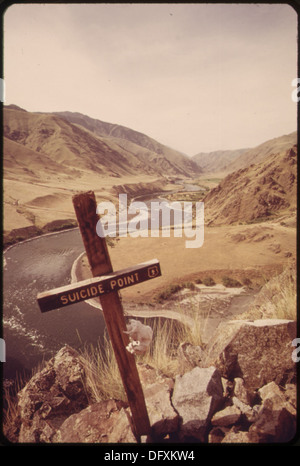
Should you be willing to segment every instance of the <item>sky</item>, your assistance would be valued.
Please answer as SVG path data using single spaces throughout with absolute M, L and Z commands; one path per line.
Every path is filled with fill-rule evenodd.
M 202 3 L 76 4 L 16 4 L 9 7 L 4 14 L 4 56 L 5 104 L 15 104 L 29 111 L 49 112 L 58 111 L 74 111 L 108 122 L 122 125 L 141 132 L 172 148 L 191 156 L 199 152 L 254 147 L 269 139 L 293 132 L 297 129 L 297 105 L 292 99 L 292 80 L 297 77 L 297 15 L 290 5 L 282 4 L 216 4 Z

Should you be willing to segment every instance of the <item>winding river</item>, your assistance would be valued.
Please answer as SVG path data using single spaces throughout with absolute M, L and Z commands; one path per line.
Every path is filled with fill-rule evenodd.
M 6 347 L 6 361 L 3 366 L 4 378 L 13 379 L 17 373 L 29 372 L 43 359 L 47 360 L 55 354 L 64 344 L 68 344 L 74 348 L 79 349 L 84 344 L 91 344 L 95 345 L 103 341 L 105 322 L 101 311 L 84 302 L 78 303 L 63 309 L 59 309 L 45 313 L 41 313 L 36 298 L 39 292 L 65 285 L 71 283 L 71 269 L 75 260 L 83 251 L 83 242 L 78 228 L 53 234 L 46 235 L 14 245 L 4 252 L 3 281 L 3 335 Z M 197 188 L 192 186 L 186 186 L 187 191 Z M 144 197 L 145 202 L 150 202 L 151 198 Z M 161 200 L 158 193 L 155 200 Z

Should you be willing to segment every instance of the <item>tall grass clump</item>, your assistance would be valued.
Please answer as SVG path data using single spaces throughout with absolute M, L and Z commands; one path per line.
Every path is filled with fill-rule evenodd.
M 151 327 L 153 330 L 153 340 L 147 352 L 142 355 L 135 355 L 136 362 L 150 365 L 158 371 L 169 377 L 174 378 L 178 372 L 178 360 L 177 353 L 179 345 L 184 342 L 202 346 L 203 343 L 202 338 L 205 323 L 202 316 L 195 310 L 194 315 L 193 325 L 189 325 L 174 319 L 160 318 L 151 319 Z M 85 384 L 88 397 L 91 401 L 96 402 L 113 398 L 126 401 L 126 396 L 110 339 L 106 337 L 103 345 L 85 347 L 82 351 L 81 355 L 81 359 L 85 369 Z M 181 311 L 183 319 L 185 316 L 185 312 Z M 145 318 L 143 324 L 149 324 Z
M 278 319 L 297 320 L 297 299 L 296 276 L 296 269 L 295 264 L 291 264 L 280 274 L 272 278 L 262 287 L 250 309 L 243 314 L 243 318 L 262 319 Z
M 84 348 L 81 353 L 81 362 L 83 363 L 85 370 L 85 386 L 88 398 L 93 402 L 97 402 L 113 398 L 116 399 L 126 401 L 126 396 L 111 342 L 109 338 L 105 336 L 103 345 L 98 344 L 95 348 L 93 345 Z
M 296 268 L 290 265 L 283 273 L 271 279 L 264 287 L 263 294 L 264 302 L 262 306 L 262 311 L 265 307 L 265 312 L 272 318 L 294 320 L 297 318 L 296 287 Z

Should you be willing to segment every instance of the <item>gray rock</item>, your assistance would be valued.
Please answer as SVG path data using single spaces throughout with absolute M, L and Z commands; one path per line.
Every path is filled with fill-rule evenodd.
M 218 427 L 213 427 L 210 431 L 208 435 L 208 443 L 221 443 L 224 438 L 226 434 L 230 429 L 226 427 L 216 426 Z
M 84 370 L 77 352 L 66 345 L 49 361 L 44 369 L 33 376 L 23 389 L 18 394 L 18 408 L 21 422 L 19 438 L 19 442 L 51 442 L 56 430 L 65 419 L 72 414 L 79 411 L 87 406 L 88 402 L 85 391 L 84 384 Z
M 128 410 L 123 408 L 121 403 L 113 400 L 107 400 L 89 406 L 79 413 L 72 415 L 66 419 L 57 432 L 52 442 L 61 443 L 137 443 L 132 431 L 130 420 L 130 416 Z
M 201 362 L 204 356 L 204 350 L 199 346 L 194 346 L 189 343 L 185 342 L 181 343 L 178 349 L 178 371 L 180 375 L 182 375 L 187 372 L 193 369 L 194 367 L 201 366 Z
M 234 380 L 234 384 L 233 395 L 239 399 L 242 402 L 248 405 L 251 405 L 254 397 L 252 392 L 251 392 L 245 387 L 244 380 L 241 378 L 235 378 Z
M 269 319 L 267 320 L 258 320 L 253 322 L 247 321 L 231 321 L 219 326 L 211 341 L 209 342 L 207 355 L 204 359 L 203 363 L 203 367 L 215 366 L 220 372 L 223 377 L 231 379 L 238 377 L 243 378 L 245 386 L 248 390 L 252 391 L 258 389 L 269 382 L 274 381 L 278 384 L 284 384 L 292 380 L 295 376 L 295 372 L 296 366 L 291 357 L 291 341 L 296 337 L 296 321 Z
M 213 416 L 211 420 L 211 424 L 214 426 L 228 426 L 232 425 L 236 423 L 240 420 L 241 416 L 241 412 L 238 407 L 234 406 L 236 405 L 231 405 L 220 411 L 217 411 Z
M 257 443 L 272 443 L 287 442 L 293 439 L 295 432 L 295 417 L 288 411 L 284 405 L 280 404 L 277 405 L 278 399 L 273 401 L 268 397 L 264 402 L 262 407 L 258 414 L 257 420 L 249 427 L 249 434 L 251 438 L 255 438 Z
M 159 374 L 157 370 L 148 365 L 138 364 L 138 370 L 143 389 L 144 394 L 151 427 L 151 434 L 152 438 L 162 438 L 166 435 L 177 431 L 179 424 L 179 415 L 174 409 L 171 403 L 171 395 L 174 385 L 174 381 L 166 376 Z
M 172 402 L 176 410 L 179 414 L 182 420 L 179 435 L 180 440 L 184 441 L 191 439 L 197 439 L 204 443 L 207 439 L 207 430 L 211 418 L 214 413 L 219 407 L 223 399 L 223 389 L 220 375 L 216 367 L 202 368 L 197 367 L 181 376 L 177 376 L 175 382 L 174 390 L 172 398 Z

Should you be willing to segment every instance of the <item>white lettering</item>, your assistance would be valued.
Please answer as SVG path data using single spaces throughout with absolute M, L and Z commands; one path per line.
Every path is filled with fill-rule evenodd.
M 190 239 L 185 242 L 186 248 L 198 248 L 202 246 L 204 241 L 204 202 L 196 202 L 194 207 L 192 202 L 183 202 L 183 211 L 181 202 L 155 201 L 151 202 L 150 217 L 147 205 L 143 202 L 132 202 L 127 209 L 127 194 L 119 194 L 119 211 L 118 234 L 121 237 L 125 237 L 129 234 L 132 238 L 149 236 L 149 222 L 151 230 L 151 237 L 159 237 L 160 233 L 164 237 L 170 237 L 171 233 L 171 225 L 174 237 L 182 237 L 182 231 L 184 231 L 185 236 Z M 108 236 L 117 237 L 117 230 L 116 209 L 112 202 L 103 202 L 97 205 L 97 214 L 102 215 L 96 226 L 96 231 L 99 237 L 104 237 Z M 128 214 L 133 216 L 128 223 Z
M 129 207 L 128 212 L 130 214 L 138 214 L 129 221 L 128 230 L 130 236 L 135 238 L 140 236 L 141 237 L 148 237 L 148 209 L 147 205 L 143 202 L 132 202 Z
M 173 225 L 177 227 L 174 228 L 174 237 L 182 237 L 182 208 L 180 202 L 176 201 L 169 203 L 166 201 L 159 202 L 155 201 L 151 203 L 151 237 L 159 237 L 159 229 L 161 224 L 162 230 L 162 237 L 170 237 L 171 215 L 171 211 L 173 214 Z M 161 223 L 160 220 L 160 213 L 161 215 Z
M 292 359 L 295 363 L 299 362 L 300 358 L 300 356 L 298 356 L 298 354 L 300 351 L 300 347 L 297 347 L 292 353 Z M 300 338 L 296 338 L 292 341 L 292 345 L 296 347 L 298 345 L 300 345 Z
M 96 227 L 96 231 L 99 237 L 104 237 L 109 236 L 113 237 L 116 236 L 116 209 L 113 203 L 108 201 L 109 202 L 102 202 L 98 204 L 96 213 L 101 216 L 101 220 L 98 221 Z
M 111 450 L 111 453 L 105 453 L 104 458 L 104 460 L 109 461 L 130 461 L 134 464 L 136 461 L 138 457 L 138 453 L 122 453 L 116 452 L 113 450 Z
M 5 101 L 5 83 L 4 79 L 1 79 L 0 77 L 0 100 L 3 104 Z
M 6 347 L 4 339 L 0 338 L 0 362 L 6 362 Z
M 198 248 L 202 246 L 204 241 L 204 202 L 196 202 L 196 210 L 195 231 L 193 228 L 193 218 L 192 211 L 193 211 L 191 203 L 184 202 L 185 206 L 184 207 L 184 214 L 185 218 L 184 223 L 184 232 L 186 237 L 191 238 L 196 236 L 194 240 L 188 241 L 185 242 L 186 248 Z
M 291 96 L 293 101 L 297 103 L 299 102 L 300 98 L 298 94 L 300 91 L 300 86 L 297 87 L 297 88 L 292 91 L 292 96 Z M 296 86 L 300 84 L 300 78 L 294 78 L 291 84 L 292 86 Z

